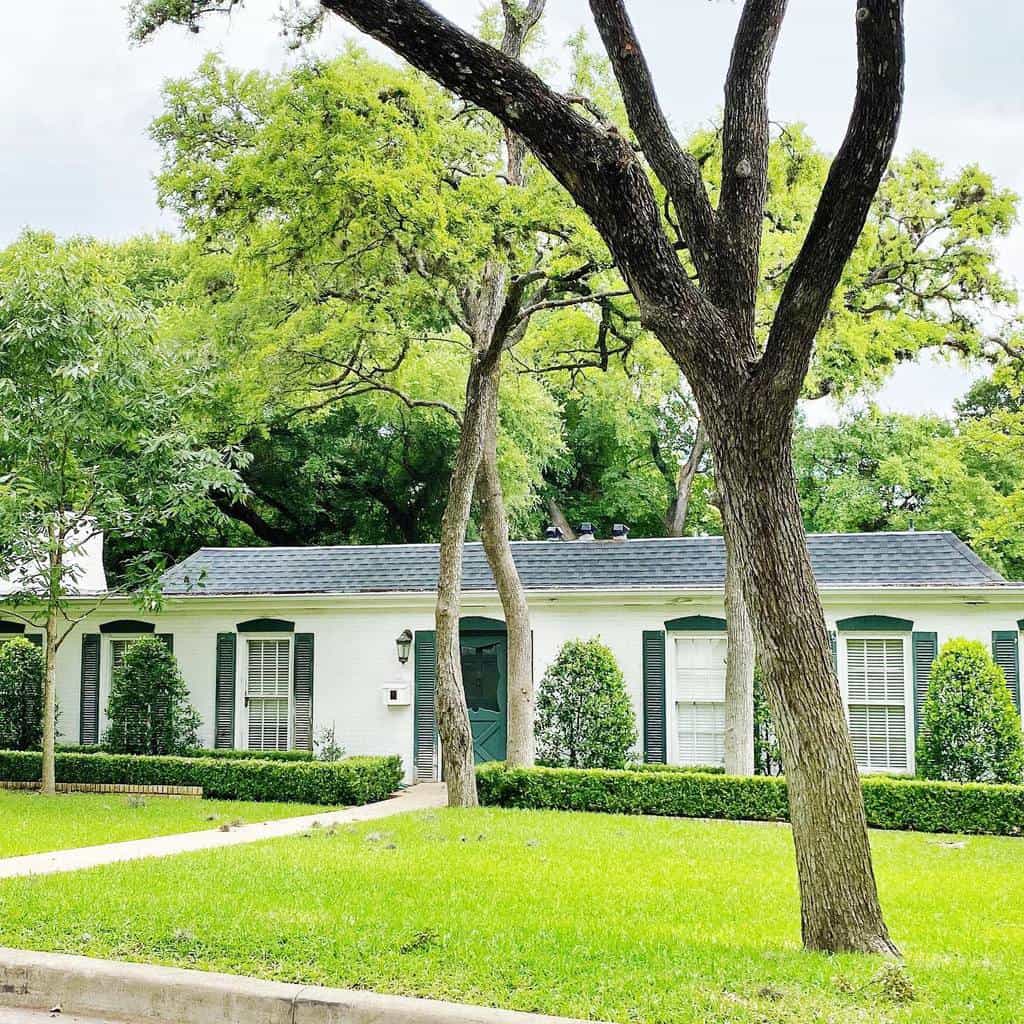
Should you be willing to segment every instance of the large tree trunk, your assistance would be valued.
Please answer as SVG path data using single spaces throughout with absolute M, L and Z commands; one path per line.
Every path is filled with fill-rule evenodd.
M 497 460 L 498 402 L 500 362 L 496 362 L 492 371 L 494 379 L 486 393 L 491 402 L 486 410 L 483 447 L 477 482 L 477 496 L 480 504 L 482 540 L 503 607 L 507 629 L 508 664 L 507 707 L 507 740 L 506 759 L 509 764 L 522 767 L 532 766 L 535 758 L 534 727 L 535 708 L 532 657 L 532 640 L 530 614 L 524 588 L 514 561 L 509 540 L 509 528 Z
M 54 605 L 48 609 L 44 639 L 45 649 L 45 662 L 43 684 L 41 794 L 46 795 L 54 795 L 56 791 L 55 767 L 56 713 L 56 696 L 57 609 Z
M 752 624 L 742 592 L 742 585 L 737 560 L 730 552 L 731 544 L 726 536 L 725 610 L 727 622 L 728 642 L 725 693 L 725 727 L 724 742 L 725 772 L 731 775 L 753 775 L 755 770 L 754 751 L 754 690 L 755 648 Z
M 498 398 L 490 392 L 498 384 L 486 361 L 475 355 L 467 383 L 467 395 L 459 444 L 452 473 L 449 497 L 442 520 L 439 559 L 438 585 L 435 618 L 437 657 L 436 701 L 443 770 L 450 806 L 476 806 L 478 802 L 475 777 L 475 758 L 461 668 L 461 649 L 459 625 L 464 545 L 476 480 L 481 460 L 488 406 Z
M 837 680 L 834 676 L 826 624 L 809 559 L 792 465 L 788 421 L 766 425 L 763 412 L 741 404 L 757 422 L 749 422 L 723 404 L 707 419 L 736 572 L 740 578 L 751 619 L 770 706 L 776 722 L 786 780 L 800 886 L 803 940 L 812 949 L 896 954 L 882 917 L 872 865 L 862 793 Z

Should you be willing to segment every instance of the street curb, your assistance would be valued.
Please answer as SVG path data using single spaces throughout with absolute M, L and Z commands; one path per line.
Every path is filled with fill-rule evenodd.
M 585 1024 L 558 1017 L 361 991 L 306 986 L 168 967 L 94 959 L 86 957 L 0 948 L 0 1006 L 46 1010 L 59 1005 L 64 1014 L 79 1014 L 135 1024 L 371 1024 Z

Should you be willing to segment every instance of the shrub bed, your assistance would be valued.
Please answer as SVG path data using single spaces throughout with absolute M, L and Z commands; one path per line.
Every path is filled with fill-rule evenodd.
M 759 776 L 741 777 L 661 770 L 651 772 L 536 768 L 515 770 L 497 762 L 476 769 L 481 803 L 508 807 L 747 820 L 785 821 L 789 817 L 785 779 Z M 946 783 L 873 777 L 862 780 L 868 822 L 873 828 L 1014 836 L 1024 833 L 1024 786 Z
M 314 752 L 305 750 L 270 750 L 264 751 L 239 748 L 190 748 L 174 756 L 195 758 L 241 760 L 308 761 L 314 760 Z M 57 747 L 57 753 L 84 754 L 110 753 L 109 749 L 102 744 L 86 745 L 62 744 Z
M 335 762 L 295 761 L 104 754 L 59 752 L 56 757 L 57 782 L 107 784 L 201 786 L 206 798 L 271 802 L 294 802 L 329 805 L 355 805 L 385 799 L 399 787 L 403 774 L 399 757 L 353 757 Z M 41 755 L 36 752 L 0 751 L 0 779 L 7 781 L 37 781 L 41 775 Z

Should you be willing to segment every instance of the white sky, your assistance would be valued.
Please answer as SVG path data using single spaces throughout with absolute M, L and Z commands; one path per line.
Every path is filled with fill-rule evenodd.
M 285 49 L 273 20 L 280 0 L 252 0 L 230 19 L 212 18 L 199 36 L 173 28 L 140 49 L 128 45 L 123 6 L 116 0 L 44 0 L 15 4 L 7 0 L 0 43 L 0 140 L 0 244 L 7 244 L 25 226 L 115 238 L 175 226 L 155 205 L 152 179 L 159 155 L 147 136 L 147 125 L 159 111 L 161 81 L 190 74 L 206 51 L 218 49 L 231 64 L 275 70 L 294 58 Z M 1024 193 L 1024 91 L 1021 87 L 1020 54 L 1024 48 L 1024 5 L 1000 0 L 907 0 L 908 38 L 907 100 L 898 151 L 922 147 L 953 168 L 975 161 L 995 175 L 999 183 Z M 852 0 L 792 0 L 774 68 L 770 95 L 773 119 L 805 121 L 821 147 L 831 151 L 839 145 L 848 116 L 855 74 Z M 710 120 L 717 112 L 738 5 L 730 0 L 631 0 L 630 9 L 648 53 L 665 106 L 680 134 Z M 928 363 L 900 369 L 878 398 L 885 408 L 947 412 L 970 378 L 963 367 Z M 549 0 L 548 39 L 554 45 L 590 20 L 586 0 Z M 1024 282 L 1024 229 L 1018 228 L 1002 248 L 1001 259 L 1010 275 Z M 440 10 L 470 28 L 482 4 L 478 0 L 434 0 Z M 314 47 L 330 54 L 347 30 L 335 23 Z M 818 402 L 810 413 L 813 422 L 833 415 Z

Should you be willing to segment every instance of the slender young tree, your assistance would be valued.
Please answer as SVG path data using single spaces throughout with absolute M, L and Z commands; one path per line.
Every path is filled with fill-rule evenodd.
M 802 248 L 791 269 L 763 345 L 756 329 L 756 312 L 769 140 L 767 77 L 787 6 L 784 0 L 746 0 L 740 16 L 725 86 L 722 183 L 717 208 L 711 205 L 698 162 L 674 139 L 624 0 L 590 0 L 590 7 L 621 90 L 639 150 L 621 133 L 550 87 L 524 64 L 466 32 L 420 0 L 321 0 L 321 8 L 352 23 L 467 100 L 491 112 L 522 138 L 587 213 L 611 250 L 639 305 L 644 322 L 677 361 L 692 388 L 709 438 L 721 490 L 724 525 L 743 583 L 785 763 L 801 896 L 803 942 L 812 949 L 893 953 L 875 884 L 860 784 L 830 654 L 826 626 L 809 559 L 791 461 L 792 423 L 820 324 L 861 231 L 895 143 L 903 96 L 904 41 L 902 0 L 854 0 L 858 58 L 856 95 L 847 133 L 832 166 Z M 136 34 L 144 36 L 166 21 L 193 23 L 203 12 L 235 6 L 231 0 L 144 0 L 134 8 Z M 673 218 L 665 218 L 649 173 L 663 186 Z
M 180 413 L 187 389 L 175 385 L 167 371 L 170 361 L 150 345 L 150 312 L 131 265 L 135 254 L 79 239 L 60 244 L 46 234 L 28 233 L 0 254 L 0 521 L 0 576 L 8 578 L 5 612 L 43 629 L 45 659 L 42 730 L 42 793 L 55 791 L 55 693 L 57 653 L 76 625 L 114 594 L 132 594 L 146 602 L 145 586 L 155 581 L 160 565 L 142 553 L 122 569 L 120 582 L 106 590 L 84 574 L 97 535 L 107 531 L 138 542 L 144 553 L 150 531 L 179 517 L 208 510 L 206 495 L 214 487 L 238 495 L 234 472 L 216 453 L 194 443 Z

